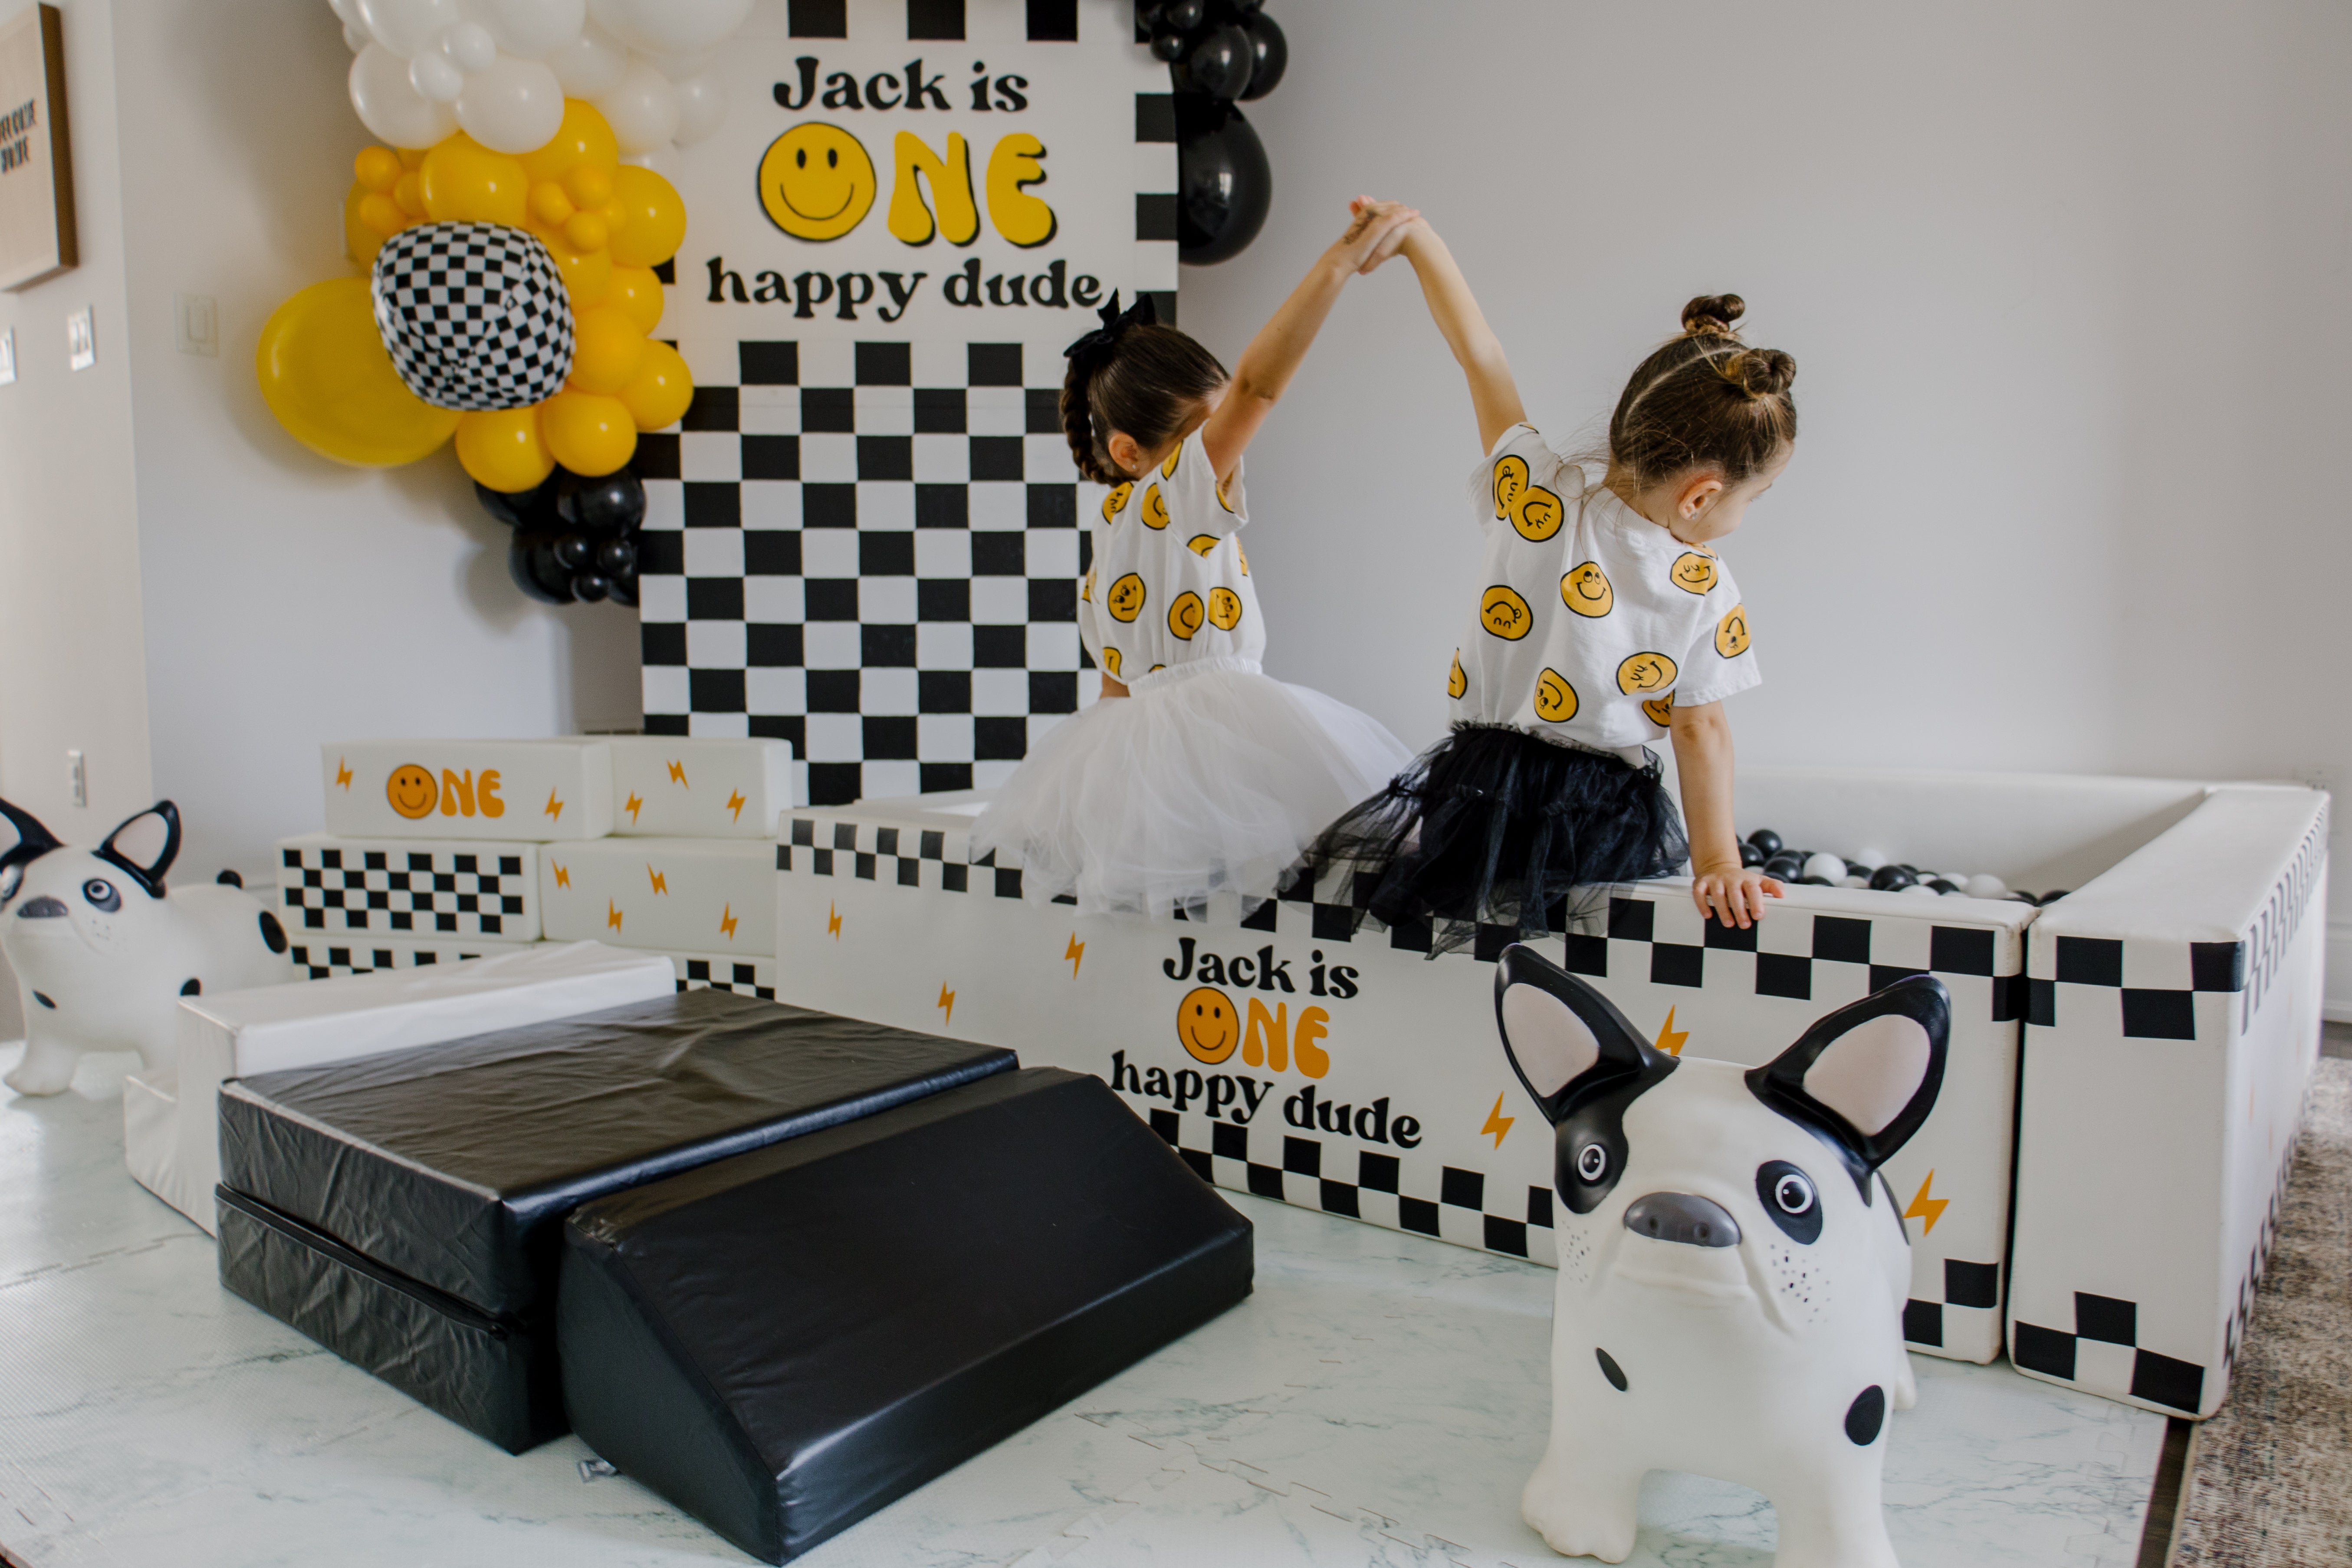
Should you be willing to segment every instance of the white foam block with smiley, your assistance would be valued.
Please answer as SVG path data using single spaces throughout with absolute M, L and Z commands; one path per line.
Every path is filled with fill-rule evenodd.
M 327 832 L 339 837 L 555 842 L 601 838 L 614 830 L 613 762 L 609 744 L 601 739 L 562 739 L 536 741 L 369 741 L 326 742 L 320 754 Z
M 1951 1004 L 1940 981 L 1915 974 L 1823 1016 L 1780 1055 L 1756 1068 L 1654 1050 L 1601 993 L 1523 945 L 1506 950 L 1495 976 L 1496 1019 L 1511 1065 L 1554 1133 L 1559 1265 L 1553 1342 L 1554 1402 L 1549 1447 L 1523 1492 L 1522 1514 L 1556 1551 L 1622 1563 L 1634 1547 L 1641 1481 L 1654 1468 L 1695 1472 L 1748 1485 L 1771 1499 L 1779 1520 L 1779 1563 L 1792 1568 L 1894 1568 L 1879 1497 L 1890 1409 L 1908 1408 L 1916 1395 L 1901 1325 L 1912 1269 L 1902 1209 L 1878 1169 L 1928 1118 L 1943 1079 Z
M 623 836 L 773 840 L 779 815 L 794 804 L 793 762 L 790 743 L 778 740 L 698 739 L 652 737 L 616 739 L 609 742 L 613 766 L 614 833 Z
M 614 837 L 583 845 L 549 847 L 541 855 L 540 893 L 546 934 L 551 940 L 592 940 L 627 947 L 726 957 L 740 954 L 772 959 L 775 952 L 775 846 L 770 841 L 636 837 Z

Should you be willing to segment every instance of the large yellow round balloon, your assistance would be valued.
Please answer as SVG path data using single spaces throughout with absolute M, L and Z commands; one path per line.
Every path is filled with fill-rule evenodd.
M 583 163 L 600 165 L 609 170 L 617 164 L 618 152 L 615 136 L 602 113 L 583 100 L 566 98 L 562 120 L 555 136 L 539 149 L 522 155 L 521 162 L 531 181 L 560 181 L 576 165 Z
M 612 231 L 609 251 L 615 264 L 632 267 L 654 267 L 676 255 L 685 235 L 687 216 L 682 199 L 668 181 L 652 171 L 634 165 L 621 165 L 614 174 L 614 199 L 626 216 Z
M 484 147 L 461 132 L 450 136 L 428 151 L 419 170 L 421 192 L 427 218 L 435 222 L 478 222 L 520 227 L 528 216 L 529 181 L 520 160 Z
M 456 453 L 467 474 L 492 490 L 510 492 L 530 489 L 546 479 L 556 464 L 541 431 L 538 407 L 469 412 L 462 416 L 456 434 Z
M 575 390 L 607 396 L 618 394 L 635 377 L 641 366 L 647 340 L 642 329 L 625 313 L 606 304 L 579 311 L 575 320 L 575 353 L 566 384 Z
M 650 333 L 659 323 L 667 302 L 659 279 L 649 268 L 614 267 L 602 304 L 625 311 L 644 333 Z
M 548 448 L 559 463 L 575 473 L 592 477 L 614 472 L 627 464 L 636 445 L 636 426 L 626 405 L 619 398 L 565 390 L 541 405 L 541 427 Z
M 431 453 L 451 438 L 461 415 L 423 403 L 402 383 L 377 331 L 367 279 L 345 277 L 311 285 L 289 299 L 271 315 L 260 336 L 256 364 L 260 387 L 270 410 L 290 434 L 320 455 L 353 466 L 387 467 L 412 462 Z
M 617 395 L 638 430 L 658 430 L 680 419 L 691 403 L 694 388 L 691 374 L 682 356 L 667 342 L 648 341 L 638 374 Z

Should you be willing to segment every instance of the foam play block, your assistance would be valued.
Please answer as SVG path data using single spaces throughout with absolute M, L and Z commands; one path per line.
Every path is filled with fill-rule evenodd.
M 611 752 L 603 740 L 566 739 L 537 741 L 370 741 L 327 742 L 320 752 L 327 832 L 343 837 L 532 841 L 582 840 L 601 837 L 614 830 Z
M 298 941 L 355 935 L 393 939 L 484 939 L 517 942 L 535 941 L 541 935 L 539 892 L 540 846 L 535 843 L 452 840 L 339 838 L 330 835 L 310 835 L 279 841 L 278 917 Z
M 772 840 L 779 815 L 794 805 L 792 746 L 779 740 L 650 737 L 611 740 L 614 833 L 628 836 Z
M 538 903 L 543 910 L 547 935 L 556 940 L 593 940 L 646 949 L 714 955 L 772 957 L 774 952 L 774 847 L 771 841 L 615 837 L 576 846 L 551 847 L 541 857 Z
M 671 961 L 680 990 L 710 988 L 774 1000 L 775 961 L 770 956 L 670 952 L 663 955 Z
M 583 943 L 510 948 L 474 960 L 186 998 L 179 1003 L 174 1066 L 127 1079 L 124 1100 L 126 1163 L 135 1179 L 207 1231 L 215 1225 L 213 1189 L 219 1175 L 216 1100 L 219 1084 L 234 1076 L 339 1061 L 659 997 L 668 978 L 667 967 L 646 955 Z
M 362 1060 L 250 1075 L 223 1088 L 221 1102 L 223 1280 L 229 1288 L 487 1439 L 517 1452 L 562 1432 L 553 1342 L 547 1336 L 563 1215 L 580 1203 L 710 1161 L 809 1133 L 1013 1068 L 1013 1054 L 704 990 Z M 653 958 L 667 993 L 668 964 Z
M 289 957 L 308 979 L 320 980 L 398 969 L 423 968 L 524 952 L 533 943 L 495 942 L 401 942 L 373 940 L 363 936 L 357 939 L 322 940 L 297 939 L 289 945 Z
M 1253 1285 L 1252 1228 L 1096 1078 L 1049 1068 L 1011 1072 L 582 1207 L 568 1220 L 557 1324 L 567 1406 L 577 1433 L 599 1454 L 759 1559 L 780 1563 L 803 1552 L 1244 1299 Z

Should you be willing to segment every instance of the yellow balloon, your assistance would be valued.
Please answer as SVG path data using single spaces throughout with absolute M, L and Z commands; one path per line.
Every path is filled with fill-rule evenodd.
M 346 198 L 343 212 L 343 224 L 347 256 L 363 267 L 371 265 L 385 237 L 368 222 L 362 210 L 370 201 L 388 200 L 371 192 L 363 183 L 354 182 Z
M 456 451 L 462 467 L 471 478 L 492 490 L 509 492 L 530 489 L 546 479 L 556 463 L 543 438 L 537 406 L 522 408 L 468 412 L 461 416 L 456 433 Z
M 399 158 L 390 148 L 372 145 L 356 155 L 354 161 L 355 177 L 370 190 L 390 195 L 404 168 Z
M 617 395 L 635 375 L 642 365 L 646 342 L 646 334 L 625 312 L 605 304 L 575 313 L 575 353 L 566 384 L 577 391 L 608 396 Z
M 530 216 L 540 225 L 558 228 L 578 210 L 561 184 L 551 182 L 539 182 L 531 186 L 529 200 Z
M 541 427 L 547 447 L 558 462 L 576 474 L 592 477 L 614 472 L 628 463 L 636 445 L 636 427 L 626 405 L 618 398 L 565 389 L 541 405 Z
M 440 142 L 428 152 L 419 171 L 425 216 L 435 222 L 478 222 L 520 226 L 527 220 L 529 180 L 519 160 L 481 146 L 461 132 Z
M 635 165 L 621 165 L 614 174 L 614 198 L 626 213 L 626 219 L 614 228 L 609 248 L 614 261 L 625 266 L 653 267 L 675 256 L 684 237 L 687 219 L 685 205 L 677 190 L 658 174 Z
M 610 169 L 618 163 L 616 137 L 601 113 L 586 101 L 566 98 L 562 121 L 555 136 L 541 148 L 521 156 L 525 167 L 532 181 L 560 181 L 578 164 L 588 163 Z
M 322 456 L 358 467 L 390 467 L 420 459 L 449 440 L 461 415 L 423 403 L 402 383 L 377 331 L 367 279 L 344 277 L 311 285 L 283 302 L 265 325 L 257 352 L 256 371 L 266 402 L 288 432 Z
M 648 268 L 614 267 L 610 284 L 602 304 L 625 311 L 644 333 L 650 333 L 660 322 L 667 300 L 658 277 Z
M 572 304 L 576 311 L 601 303 L 610 289 L 614 267 L 610 249 L 583 251 L 573 248 L 561 230 L 533 224 L 529 230 L 545 243 L 555 260 L 565 283 Z
M 404 173 L 395 184 L 393 195 L 397 206 L 413 220 L 423 221 L 426 216 L 420 174 L 412 169 Z
M 648 341 L 638 374 L 617 395 L 639 430 L 654 430 L 666 427 L 681 418 L 691 402 L 694 391 L 691 374 L 682 356 L 667 342 Z

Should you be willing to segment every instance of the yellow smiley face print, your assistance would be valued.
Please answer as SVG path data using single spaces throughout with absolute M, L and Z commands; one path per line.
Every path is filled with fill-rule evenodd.
M 1232 1000 L 1216 988 L 1202 986 L 1187 993 L 1180 1003 L 1177 1023 L 1177 1038 L 1191 1056 L 1202 1062 L 1213 1065 L 1230 1058 L 1240 1042 L 1239 1018 Z
M 1169 525 L 1170 518 L 1164 497 L 1157 484 L 1148 487 L 1145 492 L 1139 514 L 1146 526 L 1155 530 L 1163 530 Z
M 414 764 L 406 764 L 395 768 L 387 779 L 387 800 L 398 816 L 410 820 L 421 819 L 430 814 L 437 801 L 438 788 L 433 774 L 428 769 Z
M 1750 633 L 1742 605 L 1736 606 L 1722 618 L 1717 629 L 1715 646 L 1719 655 L 1727 658 L 1737 658 L 1750 647 Z
M 1699 552 L 1688 552 L 1678 557 L 1670 569 L 1670 577 L 1676 586 L 1694 595 L 1704 595 L 1711 590 L 1718 581 L 1717 566 L 1714 556 Z
M 1514 528 L 1523 538 L 1538 542 L 1548 540 L 1559 531 L 1564 518 L 1564 508 L 1559 495 L 1540 486 L 1530 486 L 1514 506 L 1509 517 Z
M 1505 640 L 1517 640 L 1527 636 L 1532 626 L 1531 611 L 1523 597 L 1507 584 L 1496 584 L 1488 588 L 1482 596 L 1479 614 L 1481 625 L 1491 634 Z
M 1167 618 L 1168 626 L 1171 634 L 1180 639 L 1189 641 L 1201 626 L 1204 616 L 1203 602 L 1197 594 L 1188 591 L 1177 597 L 1171 605 Z
M 1579 698 L 1571 684 L 1555 670 L 1548 667 L 1541 670 L 1537 684 L 1534 706 L 1538 717 L 1549 722 L 1564 722 L 1574 717 L 1580 706 Z
M 1640 705 L 1645 715 L 1654 723 L 1663 728 L 1670 727 L 1672 711 L 1674 704 L 1674 693 L 1670 690 L 1661 698 L 1643 700 Z
M 1207 615 L 1210 624 L 1222 630 L 1232 631 L 1243 618 L 1244 605 L 1237 594 L 1226 587 L 1219 586 L 1212 589 L 1208 596 Z
M 1113 618 L 1123 623 L 1130 623 L 1136 620 L 1144 605 L 1147 595 L 1143 579 L 1136 573 L 1128 573 L 1118 579 L 1110 585 L 1105 603 Z
M 1226 495 L 1229 479 L 1219 480 L 1214 487 L 1215 495 L 1221 508 L 1230 514 L 1235 513 L 1235 510 Z
M 1203 534 L 1193 536 L 1187 542 L 1187 548 L 1198 555 L 1205 557 L 1215 548 L 1219 542 L 1217 536 Z
M 1236 539 L 1236 555 L 1241 573 L 1245 577 L 1250 576 L 1250 570 L 1245 552 Z
M 1616 676 L 1622 692 L 1629 695 L 1664 691 L 1672 687 L 1676 678 L 1677 668 L 1674 660 L 1661 653 L 1644 651 L 1632 656 L 1622 662 Z
M 1493 472 L 1493 494 L 1496 518 L 1500 521 L 1509 518 L 1528 483 L 1529 470 L 1524 459 L 1517 455 L 1506 455 L 1496 461 Z
M 1560 584 L 1561 597 L 1566 607 L 1578 615 L 1595 618 L 1607 616 L 1613 607 L 1613 589 L 1607 577 L 1596 563 L 1586 562 L 1575 567 L 1562 577 Z
M 1105 497 L 1102 507 L 1102 515 L 1105 522 L 1111 522 L 1125 507 L 1134 488 L 1133 481 L 1128 481 L 1114 488 Z
M 1181 438 L 1176 447 L 1172 448 L 1160 469 L 1162 479 L 1171 479 L 1176 472 L 1182 451 L 1182 443 Z
M 1101 667 L 1105 673 L 1115 679 L 1121 675 L 1122 658 L 1119 649 L 1112 646 L 1106 645 L 1102 651 Z
M 772 142 L 761 161 L 759 173 L 760 197 L 764 210 L 777 226 L 795 238 L 828 242 L 854 230 L 873 205 L 877 188 L 873 162 L 857 138 L 841 127 L 821 122 L 804 122 L 789 130 Z
M 1455 649 L 1447 681 L 1447 691 L 1450 699 L 1460 700 L 1465 695 L 1467 684 L 1466 677 L 1461 662 L 1458 649 Z

